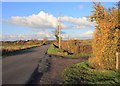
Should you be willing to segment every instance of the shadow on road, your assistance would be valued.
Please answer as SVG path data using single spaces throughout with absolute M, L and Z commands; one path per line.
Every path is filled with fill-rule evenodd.
M 26 86 L 33 85 L 31 86 L 39 84 L 41 78 L 43 74 L 44 73 L 39 72 L 39 64 L 38 64 L 34 71 L 28 80 L 25 85 Z

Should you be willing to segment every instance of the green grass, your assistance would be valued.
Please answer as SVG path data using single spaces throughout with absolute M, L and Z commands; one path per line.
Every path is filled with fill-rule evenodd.
M 92 84 L 101 85 L 99 84 L 113 85 L 120 84 L 120 71 L 104 70 L 99 70 L 93 69 L 89 66 L 88 62 L 82 62 L 77 64 L 76 64 L 72 66 L 71 67 L 64 70 L 63 72 L 64 84 L 72 84 L 70 85 L 75 84 Z
M 56 48 L 55 47 L 53 44 L 51 44 L 47 52 L 50 54 L 54 54 L 58 53 L 58 49 Z
M 91 56 L 93 54 L 90 52 L 88 53 L 81 53 L 75 55 L 77 56 Z
M 51 54 L 63 56 L 68 56 L 68 53 L 67 52 L 63 52 L 63 50 L 55 47 L 53 44 L 51 44 L 47 52 L 49 54 Z

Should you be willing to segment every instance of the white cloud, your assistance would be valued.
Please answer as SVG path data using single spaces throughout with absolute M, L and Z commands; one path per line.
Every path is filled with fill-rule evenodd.
M 90 40 L 93 36 L 93 31 L 89 30 L 80 35 L 80 37 L 85 39 L 88 38 L 86 39 L 90 38 Z
M 10 41 L 21 40 L 25 40 L 38 39 L 40 40 L 46 37 L 49 39 L 55 39 L 54 33 L 49 32 L 45 31 L 40 31 L 42 32 L 39 32 L 35 34 L 24 34 L 10 35 L 5 35 L 5 34 L 1 37 L 0 37 L 2 41 Z M 68 38 L 68 34 L 63 33 L 62 35 L 61 33 L 61 35 L 63 39 Z
M 88 21 L 89 20 L 85 17 L 80 18 L 76 18 L 65 16 L 63 18 L 62 16 L 62 21 L 65 21 L 70 23 L 74 25 L 72 26 L 75 28 L 81 29 L 86 28 L 93 28 L 96 24 L 92 22 Z
M 46 37 L 49 39 L 54 39 L 55 41 L 55 38 L 54 33 L 46 32 L 47 31 L 42 31 L 40 32 L 39 32 L 35 34 L 25 34 L 11 35 L 3 35 L 2 37 L 2 41 L 11 41 L 20 40 L 24 40 L 37 39 L 41 40 Z M 65 33 L 61 34 L 63 40 L 66 39 L 70 39 L 68 38 L 73 39 L 91 39 L 93 34 L 93 31 L 89 30 L 90 31 L 87 31 L 75 37 L 73 37 Z
M 38 32 L 38 35 L 43 36 L 48 38 L 53 37 L 54 37 L 54 34 L 53 34 L 49 32 L 43 31 L 45 32 L 40 31 L 42 32 Z
M 82 34 L 87 35 L 92 35 L 93 33 L 94 32 L 90 30 L 84 33 Z
M 47 13 L 43 12 L 45 11 L 41 11 L 37 14 L 35 14 L 28 16 L 24 17 L 18 16 L 13 16 L 8 20 L 3 20 L 3 22 L 11 23 L 14 24 L 23 26 L 32 28 L 41 29 L 44 31 L 38 32 L 38 33 L 33 35 L 31 34 L 27 34 L 11 35 L 7 35 L 2 37 L 3 40 L 19 40 L 34 39 L 41 39 L 45 37 L 47 37 L 53 39 L 55 38 L 54 33 L 46 32 L 46 31 L 44 32 L 45 29 L 49 29 L 54 28 L 54 31 L 57 27 L 57 23 L 58 25 L 57 18 L 51 14 Z M 81 29 L 90 28 L 94 28 L 95 24 L 96 26 L 95 22 L 91 22 L 85 17 L 81 17 L 83 18 L 78 17 L 78 18 L 66 16 L 62 16 L 61 19 L 62 24 L 60 25 L 62 25 L 62 29 L 67 28 L 74 29 L 76 28 Z M 89 30 L 89 31 L 86 32 L 80 35 L 79 37 L 91 37 L 93 32 Z M 62 38 L 68 38 L 68 34 L 64 33 L 64 35 L 62 32 Z
M 37 39 L 42 39 L 42 37 L 36 34 L 19 34 L 17 35 L 3 35 L 2 37 L 2 41 L 11 41 L 20 40 L 24 40 Z
M 56 28 L 57 22 L 57 18 L 50 14 L 43 12 L 45 11 L 40 11 L 40 13 L 31 15 L 31 16 L 26 17 L 22 17 L 16 16 L 11 17 L 10 22 L 15 23 L 13 24 L 21 25 L 29 27 L 41 29 L 52 28 Z
M 11 23 L 18 25 L 20 25 L 33 28 L 42 29 L 46 29 L 55 28 L 53 29 L 57 28 L 57 23 L 58 25 L 57 20 L 57 18 L 51 14 L 47 13 L 43 12 L 45 11 L 41 11 L 37 14 L 34 14 L 29 16 L 23 17 L 17 16 L 13 16 L 7 21 L 6 19 L 7 23 L 9 21 Z M 95 24 L 94 22 L 87 21 L 89 20 L 85 17 L 79 18 L 81 17 L 77 18 L 67 16 L 63 16 L 62 18 L 61 16 L 62 25 L 61 23 L 63 29 L 64 28 L 76 28 L 80 29 L 87 28 L 92 28 L 96 25 Z M 71 24 L 71 26 L 68 26 L 70 25 L 63 23 L 66 22 Z

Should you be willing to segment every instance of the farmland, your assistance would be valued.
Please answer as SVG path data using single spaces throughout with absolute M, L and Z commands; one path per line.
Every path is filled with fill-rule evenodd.
M 34 40 L 30 40 L 26 41 L 18 40 L 20 41 L 15 41 L 11 42 L 7 41 L 9 42 L 2 42 L 2 46 L 1 47 L 2 51 L 2 55 L 5 56 L 14 54 L 18 53 L 22 50 L 23 50 L 27 49 L 32 48 L 43 45 L 43 42 L 42 41 Z

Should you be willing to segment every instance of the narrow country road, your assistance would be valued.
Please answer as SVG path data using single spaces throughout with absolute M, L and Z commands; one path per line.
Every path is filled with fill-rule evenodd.
M 5 84 L 26 84 L 27 82 L 30 78 L 32 74 L 36 68 L 41 58 L 44 58 L 44 56 L 49 46 L 50 45 L 46 45 L 39 47 L 26 50 L 26 52 L 21 54 L 18 54 L 13 56 L 9 56 L 3 59 L 2 62 L 2 83 Z

